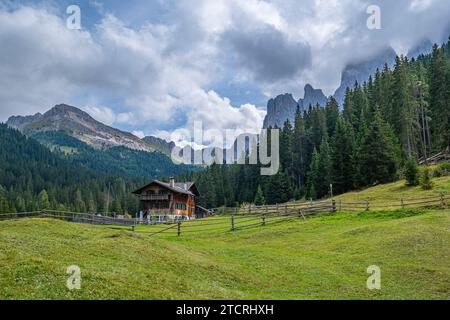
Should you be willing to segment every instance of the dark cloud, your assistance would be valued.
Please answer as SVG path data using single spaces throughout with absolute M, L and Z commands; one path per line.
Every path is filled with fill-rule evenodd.
M 296 76 L 303 70 L 311 67 L 312 61 L 311 50 L 309 46 L 303 43 L 291 41 L 281 32 L 270 26 L 265 26 L 256 30 L 252 29 L 245 30 L 235 29 L 230 30 L 224 33 L 221 38 L 221 42 L 226 51 L 230 56 L 232 63 L 237 64 L 237 70 L 242 69 L 249 73 L 252 78 L 257 81 L 269 82 L 276 81 Z

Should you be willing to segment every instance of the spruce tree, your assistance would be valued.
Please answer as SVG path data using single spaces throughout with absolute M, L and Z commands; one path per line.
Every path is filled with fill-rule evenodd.
M 383 120 L 379 111 L 380 110 L 376 110 L 371 126 L 362 146 L 361 151 L 361 169 L 364 174 L 366 185 L 371 185 L 379 183 L 386 183 L 394 181 L 396 178 L 398 163 L 396 147 L 390 136 L 388 127 Z
M 353 156 L 354 144 L 351 126 L 341 117 L 340 117 L 337 122 L 335 133 L 332 139 L 331 148 L 332 170 L 332 181 L 336 195 L 350 191 L 353 187 Z
M 434 185 L 432 181 L 432 179 L 429 168 L 427 166 L 423 171 L 420 178 L 420 184 L 423 190 L 430 190 L 432 189 Z
M 316 149 L 314 149 L 311 162 L 310 167 L 308 174 L 308 190 L 307 197 L 312 199 L 314 200 L 318 198 L 321 187 L 320 184 L 321 184 L 320 167 L 320 158 L 319 154 Z
M 419 168 L 416 161 L 412 158 L 408 158 L 408 159 L 405 164 L 404 173 L 406 180 L 406 185 L 409 186 L 417 186 L 419 183 Z
M 319 183 L 318 194 L 319 198 L 329 195 L 330 186 L 332 183 L 332 167 L 331 150 L 327 139 L 324 139 L 321 145 L 320 153 L 319 158 L 319 170 L 320 178 L 318 182 Z
M 263 192 L 261 187 L 259 184 L 256 195 L 254 202 L 255 205 L 257 206 L 261 206 L 265 204 L 265 200 Z
M 47 191 L 45 189 L 41 191 L 38 196 L 38 208 L 41 210 L 50 209 L 50 203 Z

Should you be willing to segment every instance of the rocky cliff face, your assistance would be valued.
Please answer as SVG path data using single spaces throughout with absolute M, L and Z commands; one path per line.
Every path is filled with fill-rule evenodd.
M 292 125 L 295 121 L 295 117 L 298 105 L 302 112 L 311 105 L 315 107 L 318 103 L 323 108 L 327 102 L 327 98 L 320 89 L 315 89 L 309 84 L 305 86 L 305 96 L 297 102 L 291 94 L 280 95 L 273 99 L 269 100 L 267 108 L 267 115 L 264 122 L 264 128 L 275 127 L 275 126 L 282 127 L 288 118 Z
M 7 124 L 10 127 L 18 130 L 21 131 L 29 124 L 42 118 L 42 113 L 38 113 L 32 116 L 13 116 L 8 119 Z
M 170 154 L 175 146 L 175 142 L 167 142 L 166 140 L 162 139 L 152 136 L 147 136 L 142 139 L 142 140 L 158 149 L 160 151 L 166 154 Z
M 295 119 L 295 115 L 298 103 L 291 94 L 278 95 L 275 99 L 270 99 L 267 106 L 267 113 L 266 117 L 264 121 L 264 128 L 275 127 L 282 127 L 288 118 L 292 124 Z
M 44 114 L 38 114 L 34 116 L 21 117 L 19 116 L 11 117 L 7 122 L 8 126 L 18 129 L 27 135 L 32 135 L 35 133 L 51 131 L 62 131 L 80 140 L 97 149 L 102 149 L 119 146 L 123 146 L 130 149 L 151 152 L 156 151 L 167 152 L 167 147 L 160 149 L 161 143 L 154 144 L 148 140 L 142 140 L 130 133 L 119 130 L 108 126 L 94 119 L 87 113 L 75 107 L 63 104 L 54 107 Z
M 307 84 L 305 87 L 304 91 L 305 91 L 304 99 L 300 99 L 299 104 L 303 111 L 304 110 L 308 109 L 310 105 L 311 106 L 314 107 L 318 105 L 322 107 L 325 107 L 328 100 L 321 89 L 314 89 L 311 85 Z

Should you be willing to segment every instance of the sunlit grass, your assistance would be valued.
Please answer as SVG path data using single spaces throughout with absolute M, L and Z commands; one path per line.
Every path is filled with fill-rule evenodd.
M 182 234 L 179 239 L 176 233 L 152 237 L 147 234 L 128 230 L 39 219 L 0 222 L 0 299 L 326 299 L 450 299 L 450 210 L 423 211 L 406 211 L 358 213 L 341 213 L 306 219 L 296 219 L 286 223 L 232 232 L 227 231 L 208 234 Z M 82 269 L 82 290 L 70 291 L 65 287 L 67 266 L 76 264 Z M 378 265 L 382 271 L 382 291 L 371 291 L 366 288 L 367 268 L 371 265 Z M 153 227 L 139 225 L 135 231 L 146 231 Z M 224 227 L 230 222 L 228 217 L 222 220 Z

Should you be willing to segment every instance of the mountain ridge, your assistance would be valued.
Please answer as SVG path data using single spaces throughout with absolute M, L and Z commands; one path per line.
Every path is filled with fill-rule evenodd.
M 43 132 L 53 132 L 64 131 L 69 135 L 97 149 L 107 149 L 113 147 L 123 146 L 132 150 L 151 152 L 159 151 L 167 155 L 170 154 L 170 143 L 165 144 L 161 139 L 154 137 L 149 137 L 141 139 L 128 132 L 123 131 L 106 125 L 96 120 L 86 112 L 76 107 L 65 104 L 60 104 L 55 106 L 43 114 L 38 113 L 32 116 L 11 116 L 6 123 L 10 127 L 16 129 L 27 135 L 31 135 Z

